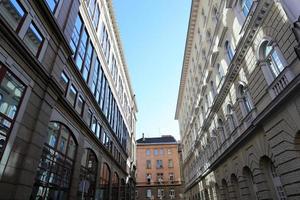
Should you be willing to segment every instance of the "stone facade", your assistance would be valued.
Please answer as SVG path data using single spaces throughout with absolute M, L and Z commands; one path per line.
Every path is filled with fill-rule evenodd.
M 178 118 L 183 146 L 183 163 L 185 182 L 185 198 L 191 199 L 299 199 L 300 159 L 298 139 L 300 128 L 299 124 L 300 116 L 300 89 L 300 63 L 294 48 L 299 45 L 292 29 L 300 14 L 300 4 L 295 1 L 252 0 L 238 1 L 229 0 L 223 1 L 205 1 L 193 0 L 192 4 L 180 86 L 176 114 L 176 120 Z
M 15 1 L 5 0 L 0 2 L 0 98 L 0 116 L 1 120 L 0 131 L 0 199 L 78 199 L 90 197 L 97 199 L 134 199 L 135 139 L 135 125 L 137 108 L 127 69 L 115 20 L 111 1 L 94 0 L 84 1 L 78 0 L 42 1 Z M 103 104 L 98 98 L 97 89 L 102 94 Z M 81 19 L 81 28 L 77 29 Z

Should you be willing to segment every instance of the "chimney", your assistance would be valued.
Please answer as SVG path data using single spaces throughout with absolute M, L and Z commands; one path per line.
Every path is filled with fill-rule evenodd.
M 145 141 L 144 133 L 142 133 L 142 141 Z

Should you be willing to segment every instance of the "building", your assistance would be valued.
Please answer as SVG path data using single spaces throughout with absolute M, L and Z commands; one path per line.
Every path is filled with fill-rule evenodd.
M 105 200 L 124 199 L 133 199 L 135 180 L 135 128 L 137 107 L 124 56 L 111 0 L 41 0 L 37 1 L 27 0 L 0 0 L 0 151 L 0 199 L 101 199 Z
M 192 0 L 191 10 L 184 56 L 175 118 L 178 120 L 183 148 L 183 163 L 185 182 L 185 198 L 190 199 L 221 199 L 225 200 L 238 199 L 300 199 L 300 155 L 299 151 L 300 125 L 300 75 L 299 49 L 300 35 L 300 5 L 298 0 L 221 0 Z
M 137 190 L 137 200 L 141 200 L 170 199 L 180 199 L 183 195 L 182 184 L 180 170 L 180 159 L 178 150 L 179 144 L 174 137 L 169 135 L 159 137 L 145 138 L 144 136 L 136 141 L 137 145 Z

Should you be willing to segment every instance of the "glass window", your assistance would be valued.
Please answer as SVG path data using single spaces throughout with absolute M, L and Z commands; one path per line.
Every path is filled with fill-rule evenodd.
M 151 160 L 146 160 L 146 167 L 147 169 L 151 169 Z
M 172 154 L 172 149 L 167 149 L 167 153 L 168 155 Z
M 77 53 L 75 58 L 75 62 L 78 69 L 80 71 L 82 70 L 82 66 L 83 64 L 84 58 L 86 51 L 87 44 L 88 38 L 87 34 L 85 29 L 84 29 L 81 36 L 78 49 L 77 48 Z
M 97 121 L 97 120 L 94 116 L 93 118 L 91 128 L 91 130 L 95 133 L 96 133 Z
M 162 160 L 157 160 L 157 163 L 156 168 L 158 169 L 163 168 L 163 164 Z
M 158 155 L 158 149 L 154 149 L 154 155 Z
M 93 16 L 95 8 L 96 2 L 96 0 L 90 0 L 88 6 L 88 10 L 91 17 Z
M 45 1 L 47 4 L 52 13 L 54 13 L 57 6 L 59 2 L 59 0 L 45 0 Z
M 174 160 L 170 159 L 168 161 L 168 166 L 169 168 L 173 168 L 174 167 L 173 162 L 173 161 Z
M 147 190 L 146 194 L 147 198 L 151 198 L 152 196 L 151 189 L 147 189 Z
M 231 61 L 233 59 L 234 53 L 234 52 L 231 45 L 230 45 L 229 41 L 226 41 L 225 43 L 225 47 L 229 61 Z
M 91 90 L 95 97 L 96 97 L 96 92 L 99 76 L 99 61 L 100 60 L 96 59 L 94 67 L 93 75 L 92 80 Z M 98 99 L 97 97 L 96 100 Z
M 160 198 L 162 198 L 164 195 L 164 189 L 158 189 L 158 195 L 156 195 Z
M 64 71 L 63 73 L 62 71 L 60 78 L 59 83 L 60 81 L 60 83 L 63 87 L 64 91 L 66 91 L 69 83 L 69 78 Z
M 0 1 L 0 12 L 2 16 L 6 19 L 11 27 L 16 31 L 20 26 L 25 17 L 25 10 L 19 1 L 20 0 L 4 0 Z
M 174 181 L 174 173 L 169 173 L 169 179 L 171 182 Z
M 246 87 L 245 88 L 242 84 L 240 87 L 240 91 L 241 97 L 243 101 L 244 106 L 246 113 L 248 113 L 252 110 L 252 106 L 250 102 L 248 93 Z
M 102 28 L 102 32 L 101 45 L 106 59 L 107 63 L 109 63 L 110 53 L 110 43 L 108 35 L 108 33 L 104 24 L 103 24 Z
M 79 43 L 81 28 L 82 30 L 82 21 L 80 16 L 78 15 L 76 20 L 72 35 L 70 43 L 71 48 L 73 52 L 74 53 L 75 53 Z
M 100 193 L 101 193 L 103 198 L 101 199 L 105 200 L 103 199 L 109 199 L 110 180 L 110 171 L 109 167 L 105 162 L 102 166 L 101 170 L 100 179 Z
M 87 81 L 88 79 L 88 77 L 90 69 L 93 52 L 93 48 L 94 49 L 91 42 L 89 42 L 89 43 L 86 54 L 84 62 L 84 66 L 82 70 L 82 75 L 84 80 Z
M 35 199 L 67 199 L 70 186 L 75 156 L 77 145 L 71 133 L 67 127 L 57 122 L 50 122 L 48 128 L 48 141 L 45 143 L 39 163 L 34 185 L 31 196 Z
M 161 148 L 160 151 L 160 155 L 163 155 L 164 153 L 164 149 Z
M 99 7 L 97 4 L 93 18 L 93 24 L 95 29 L 97 29 L 99 23 L 100 11 Z
M 157 173 L 157 181 L 160 183 L 164 182 L 163 181 L 163 173 Z
M 43 41 L 44 39 L 42 35 L 34 23 L 31 23 L 24 37 L 24 42 L 32 52 L 34 55 L 38 55 L 39 52 L 42 46 Z
M 283 70 L 284 69 L 284 65 L 282 60 L 279 55 L 280 55 L 279 51 L 272 45 L 268 43 L 265 48 L 265 57 L 269 66 L 269 67 L 271 70 L 272 74 L 274 78 L 278 76 Z
M 248 16 L 250 10 L 253 2 L 253 0 L 241 0 L 241 6 L 243 13 L 245 17 Z
M 76 105 L 75 104 L 76 99 L 77 95 L 77 93 L 78 93 L 76 88 L 75 88 L 73 84 L 71 84 L 69 91 L 68 99 L 72 106 Z
M 118 200 L 119 198 L 119 177 L 117 173 L 115 171 L 112 181 L 112 200 Z
M 85 149 L 82 158 L 81 162 L 80 175 L 79 179 L 80 177 L 78 188 L 78 193 L 77 195 L 78 199 L 93 199 L 95 198 L 96 188 L 97 172 L 98 168 L 98 163 L 96 155 L 93 151 L 89 149 Z
M 25 85 L 22 83 L 0 63 L 0 98 L 1 96 L 0 103 L 0 160 L 1 158 L 3 153 L 14 121 L 21 102 L 21 100 L 25 92 Z
M 170 199 L 175 199 L 175 190 L 174 189 L 170 189 L 169 192 Z
M 82 96 L 80 95 L 79 95 L 77 100 L 76 103 L 76 107 L 75 108 L 77 112 L 81 115 L 82 115 L 84 106 L 84 100 Z
M 150 149 L 146 149 L 146 155 L 150 155 Z
M 101 124 L 99 123 L 98 122 L 96 131 L 96 135 L 100 140 L 101 136 Z

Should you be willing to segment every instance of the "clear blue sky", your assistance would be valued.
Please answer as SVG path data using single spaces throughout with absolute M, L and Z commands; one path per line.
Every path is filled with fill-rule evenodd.
M 146 137 L 153 137 L 165 134 L 170 134 L 179 139 L 179 133 L 178 122 L 174 120 L 183 58 L 189 16 L 191 0 L 113 0 L 115 12 L 120 32 L 126 59 L 130 74 L 131 80 L 136 96 L 137 103 L 139 111 L 137 115 L 137 139 L 141 137 L 144 132 Z

